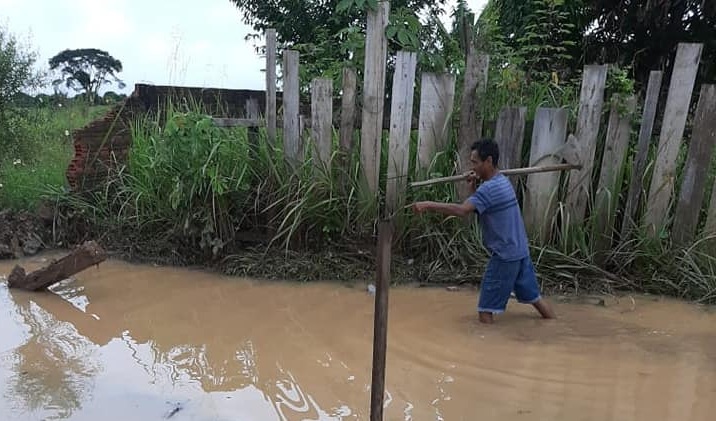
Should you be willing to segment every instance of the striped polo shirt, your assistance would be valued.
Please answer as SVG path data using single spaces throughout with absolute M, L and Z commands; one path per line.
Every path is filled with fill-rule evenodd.
M 492 255 L 502 260 L 509 261 L 519 260 L 529 256 L 528 240 L 519 205 L 511 182 L 501 172 L 481 184 L 469 199 L 474 206 L 479 216 L 483 242 L 485 246 Z

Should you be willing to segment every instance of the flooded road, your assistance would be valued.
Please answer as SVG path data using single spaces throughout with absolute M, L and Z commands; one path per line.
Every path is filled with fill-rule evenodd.
M 5 420 L 282 420 L 367 420 L 369 416 L 373 297 L 363 289 L 331 284 L 297 284 L 262 282 L 230 278 L 191 270 L 132 265 L 110 260 L 43 294 L 10 290 L 0 282 L 0 419 Z M 712 420 L 716 411 L 716 312 L 677 302 L 646 297 L 607 299 L 607 306 L 553 302 L 561 319 L 542 322 L 531 308 L 511 302 L 508 312 L 493 326 L 478 325 L 475 312 L 476 292 L 407 288 L 391 289 L 386 388 L 386 420 Z M 41 258 L 20 262 L 29 270 L 43 265 Z M 15 262 L 0 262 L 0 275 L 7 275 Z

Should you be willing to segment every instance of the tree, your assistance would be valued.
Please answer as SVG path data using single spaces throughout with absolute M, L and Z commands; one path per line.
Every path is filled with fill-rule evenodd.
M 365 39 L 366 9 L 377 7 L 377 0 L 307 0 L 303 1 L 287 0 L 229 0 L 243 13 L 243 21 L 259 33 L 251 34 L 246 38 L 256 38 L 268 28 L 276 28 L 278 44 L 284 47 L 298 50 L 301 54 L 301 79 L 304 84 L 316 76 L 331 77 L 340 82 L 342 67 L 346 65 L 354 67 L 360 76 L 362 71 Z M 391 0 L 391 25 L 388 30 L 388 53 L 391 57 L 400 49 L 420 51 L 422 46 L 429 46 L 436 37 L 435 22 L 442 13 L 446 0 Z M 420 62 L 425 65 L 435 65 L 434 58 L 423 54 Z M 420 17 L 427 20 L 427 24 L 421 24 Z M 390 63 L 388 69 L 388 79 L 391 73 Z M 340 83 L 336 83 L 335 87 L 340 88 Z
M 591 0 L 590 4 L 594 27 L 586 36 L 586 61 L 614 62 L 631 66 L 635 78 L 643 83 L 648 79 L 649 70 L 665 69 L 675 53 L 678 42 L 699 42 L 704 44 L 700 69 L 701 80 L 713 80 L 716 76 L 716 2 L 712 0 Z
M 7 111 L 7 107 L 21 92 L 25 88 L 33 88 L 39 86 L 42 81 L 42 75 L 33 70 L 37 57 L 36 53 L 25 47 L 19 44 L 15 36 L 9 32 L 6 28 L 0 27 L 0 123 L 2 123 L 3 117 L 3 113 Z
M 22 100 L 22 90 L 35 88 L 41 85 L 43 80 L 42 74 L 33 70 L 38 55 L 27 46 L 21 45 L 13 34 L 4 27 L 0 27 L 0 161 L 11 153 L 16 153 L 23 139 L 20 130 L 21 124 L 17 124 L 19 112 L 16 107 L 18 100 Z
M 126 85 L 115 74 L 122 71 L 122 63 L 105 51 L 97 49 L 66 49 L 53 57 L 49 60 L 50 70 L 59 70 L 61 76 L 52 83 L 57 86 L 65 82 L 65 86 L 78 92 L 84 92 L 90 102 L 96 102 L 100 87 L 113 81 L 118 84 L 119 89 L 123 89 Z

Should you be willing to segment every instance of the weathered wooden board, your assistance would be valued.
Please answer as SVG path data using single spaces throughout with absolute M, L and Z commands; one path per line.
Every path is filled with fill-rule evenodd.
M 632 96 L 620 103 L 615 99 L 611 106 L 610 114 L 604 150 L 595 201 L 595 250 L 604 251 L 609 249 L 615 233 L 616 209 L 621 191 L 621 183 L 627 151 L 629 144 L 633 117 L 636 107 L 636 98 Z
M 266 107 L 265 114 L 268 143 L 275 144 L 277 128 L 277 109 L 276 86 L 276 31 L 273 27 L 266 30 Z
M 497 120 L 494 138 L 500 149 L 500 155 L 498 165 L 501 169 L 518 168 L 522 166 L 522 150 L 524 141 L 526 120 L 526 107 L 505 107 L 500 113 Z M 511 179 L 513 186 L 517 187 L 518 177 L 514 177 Z
M 648 234 L 656 237 L 665 227 L 674 194 L 677 158 L 683 140 L 683 136 L 696 77 L 699 65 L 703 45 L 695 43 L 680 43 L 677 51 L 665 108 L 664 114 L 648 199 L 648 203 L 644 219 L 644 225 Z
M 366 52 L 364 78 L 361 136 L 361 165 L 367 186 L 372 193 L 377 194 L 378 190 L 382 139 L 382 130 L 387 51 L 387 43 L 386 30 L 389 20 L 390 3 L 386 1 L 379 1 L 376 10 L 367 10 L 367 20 L 365 52 Z
M 357 76 L 354 69 L 347 67 L 343 69 L 342 90 L 341 122 L 340 135 L 340 144 L 341 150 L 345 153 L 350 153 L 353 149 L 355 120 L 356 116 L 356 100 Z
M 386 214 L 391 215 L 402 207 L 407 183 L 409 160 L 411 125 L 416 67 L 417 63 L 417 54 L 413 52 L 399 51 L 396 60 L 395 75 L 393 81 L 391 111 L 391 123 L 389 143 L 386 195 Z
M 569 177 L 566 202 L 570 225 L 582 225 L 591 196 L 591 184 L 601 117 L 604 100 L 604 95 L 607 73 L 607 65 L 586 65 L 584 69 L 581 88 L 577 125 L 575 135 L 578 143 L 580 155 L 580 161 L 583 165 L 582 170 L 570 172 Z
M 694 240 L 704 197 L 709 168 L 711 164 L 716 140 L 716 85 L 710 84 L 701 87 L 698 105 L 694 118 L 693 128 L 678 201 L 676 207 L 672 232 L 672 238 L 676 244 L 688 246 Z
M 430 73 L 426 72 L 421 76 L 418 142 L 417 159 L 418 169 L 427 169 L 438 152 L 443 152 L 447 144 L 452 114 L 454 106 L 455 88 L 455 76 L 447 73 L 441 74 Z
M 459 138 L 458 142 L 459 158 L 458 167 L 461 172 L 469 171 L 471 167 L 470 162 L 471 145 L 481 137 L 483 116 L 480 115 L 479 104 L 479 98 L 485 94 L 488 80 L 489 60 L 489 55 L 479 54 L 472 46 L 468 51 L 461 103 L 461 110 Z M 473 193 L 467 183 L 462 183 L 457 189 L 460 201 L 464 200 Z
M 332 105 L 333 84 L 331 78 L 317 78 L 312 81 L 311 88 L 311 122 L 312 139 L 314 147 L 314 163 L 329 167 L 332 151 L 332 137 L 333 131 L 332 116 L 333 112 Z
M 549 238 L 558 200 L 557 196 L 559 188 L 561 174 L 558 172 L 548 173 L 530 174 L 527 178 L 526 187 L 524 195 L 523 214 L 526 228 L 529 235 L 539 243 L 544 244 Z M 560 164 L 561 158 L 552 155 L 565 144 L 567 132 L 568 112 L 565 108 L 538 108 L 536 112 L 530 152 L 530 166 Z
M 73 275 L 102 262 L 108 257 L 106 253 L 96 242 L 91 241 L 86 242 L 66 256 L 58 260 L 51 263 L 47 266 L 26 274 L 24 269 L 19 266 L 15 266 L 8 278 L 8 287 L 36 291 L 44 289 L 56 283 L 67 279 Z
M 283 138 L 284 154 L 289 161 L 299 161 L 302 157 L 302 147 L 299 117 L 299 78 L 298 74 L 299 70 L 299 52 L 292 50 L 284 50 L 283 55 L 283 105 Z
M 645 99 L 635 158 L 634 158 L 629 190 L 624 210 L 624 218 L 621 229 L 620 239 L 623 241 L 628 240 L 630 231 L 638 225 L 639 219 L 639 211 L 641 203 L 642 192 L 644 188 L 644 175 L 648 162 L 648 154 L 652 136 L 659 98 L 663 75 L 662 71 L 651 71 L 649 79 Z

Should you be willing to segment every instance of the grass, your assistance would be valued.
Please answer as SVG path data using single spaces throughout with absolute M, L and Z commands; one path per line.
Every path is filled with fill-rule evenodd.
M 59 188 L 65 185 L 65 172 L 73 154 L 71 135 L 71 131 L 81 127 L 104 113 L 108 107 L 89 107 L 85 105 L 75 105 L 67 107 L 54 107 L 32 108 L 17 110 L 13 117 L 14 139 L 8 139 L 0 143 L 5 147 L 0 163 L 0 209 L 32 211 L 39 205 L 48 186 Z

